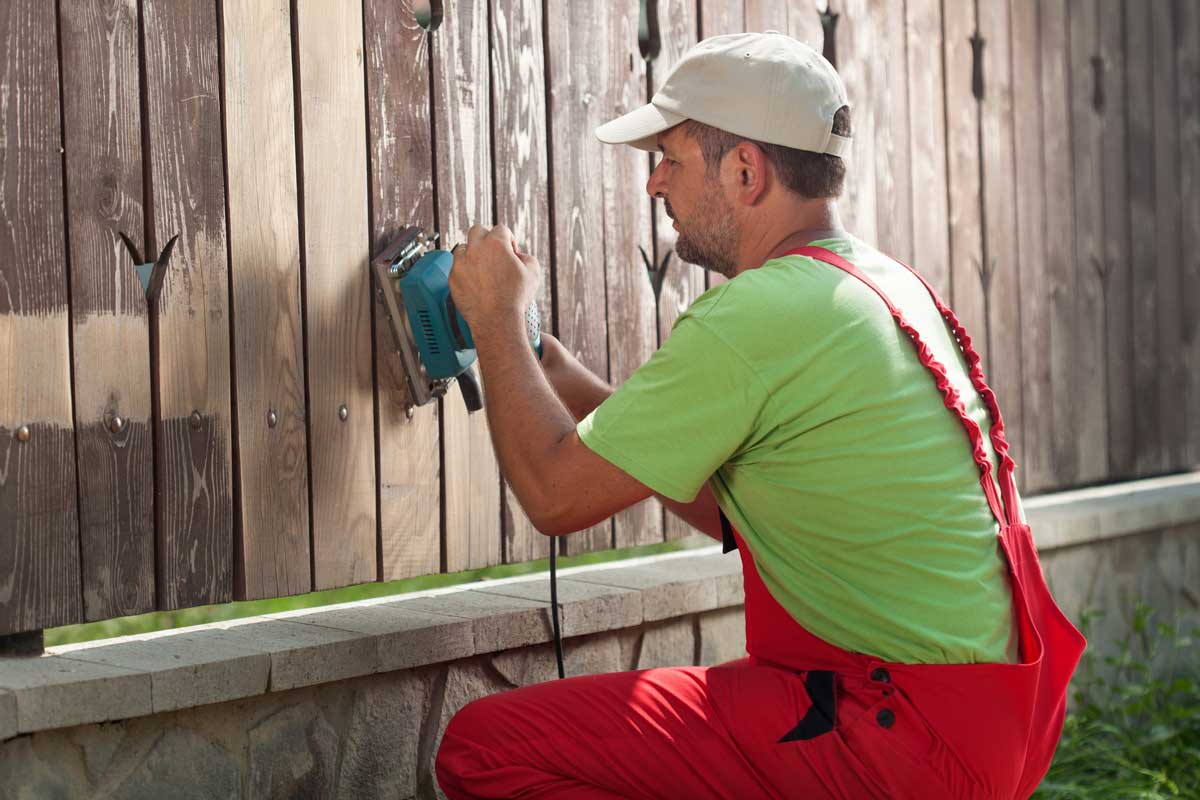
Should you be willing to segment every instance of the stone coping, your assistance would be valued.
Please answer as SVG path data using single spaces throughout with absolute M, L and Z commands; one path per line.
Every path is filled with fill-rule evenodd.
M 549 575 L 542 573 L 425 591 L 51 648 L 44 656 L 0 658 L 0 740 L 35 731 L 126 718 L 245 698 L 262 694 L 550 642 Z M 564 638 L 596 633 L 712 610 L 742 605 L 741 559 L 715 545 L 691 550 L 560 570 L 559 590 Z M 1024 505 L 1040 549 L 1047 550 L 1200 520 L 1200 472 L 1028 498 Z

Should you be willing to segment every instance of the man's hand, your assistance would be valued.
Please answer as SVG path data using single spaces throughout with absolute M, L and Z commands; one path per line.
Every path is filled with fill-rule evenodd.
M 540 283 L 541 269 L 536 259 L 519 249 L 511 231 L 506 226 L 498 225 L 489 230 L 478 224 L 469 229 L 466 245 L 456 245 L 449 284 L 453 300 L 474 334 L 485 334 L 502 327 L 513 319 L 522 319 L 526 310 L 534 300 Z

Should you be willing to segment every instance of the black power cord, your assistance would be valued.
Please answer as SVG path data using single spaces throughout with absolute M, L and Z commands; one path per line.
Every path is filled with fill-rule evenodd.
M 565 678 L 565 672 L 559 610 L 557 598 L 556 553 L 558 541 L 551 537 L 549 558 L 550 570 L 550 587 L 553 636 L 558 675 L 560 679 Z

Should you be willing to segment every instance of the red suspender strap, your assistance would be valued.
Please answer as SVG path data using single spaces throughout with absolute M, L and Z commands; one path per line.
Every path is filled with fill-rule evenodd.
M 855 277 L 875 292 L 886 305 L 897 324 L 910 338 L 917 350 L 919 360 L 931 373 L 948 409 L 956 415 L 966 430 L 971 444 L 974 458 L 981 472 L 981 485 L 993 514 L 1001 526 L 1018 524 L 1017 504 L 1013 474 L 1015 464 L 1009 454 L 998 404 L 994 394 L 985 381 L 979 357 L 965 329 L 924 278 L 912 268 L 905 265 L 925 286 L 938 310 L 951 327 L 968 364 L 972 384 L 983 400 L 991 418 L 991 439 L 997 456 L 1001 461 L 998 477 L 1004 501 L 1002 505 L 996 493 L 996 487 L 992 480 L 992 467 L 983 445 L 983 435 L 979 424 L 968 416 L 961 395 L 951 384 L 945 366 L 936 359 L 932 351 L 880 287 L 859 268 L 835 253 L 824 248 L 809 246 L 791 251 L 785 255 L 804 255 L 834 266 Z

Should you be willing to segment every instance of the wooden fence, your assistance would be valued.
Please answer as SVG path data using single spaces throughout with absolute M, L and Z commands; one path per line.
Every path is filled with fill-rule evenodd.
M 651 165 L 643 153 L 598 144 L 593 127 L 646 101 L 675 61 L 699 36 L 778 28 L 825 50 L 841 69 L 854 103 L 855 144 L 843 211 L 851 231 L 914 264 L 945 292 L 980 343 L 1012 431 L 1026 492 L 1174 471 L 1200 463 L 1200 11 L 1196 0 L 835 0 L 820 13 L 812 0 L 607 0 L 460 0 L 419 4 L 442 12 L 440 27 L 423 29 L 409 0 L 7 0 L 0 10 L 0 635 L 159 609 L 279 595 L 538 558 L 548 549 L 502 484 L 482 414 L 468 417 L 457 394 L 407 417 L 402 380 L 368 281 L 367 254 L 408 223 L 435 227 L 449 243 L 474 222 L 506 221 L 547 268 L 542 316 L 589 367 L 618 384 L 652 353 L 680 312 L 706 288 L 703 272 L 673 262 L 657 304 L 641 253 L 658 264 L 673 246 L 668 224 L 642 191 Z M 651 501 L 564 541 L 567 553 L 658 541 L 686 532 Z M 160 295 L 148 303 L 118 234 L 123 231 L 152 259 L 172 235 L 180 236 Z

